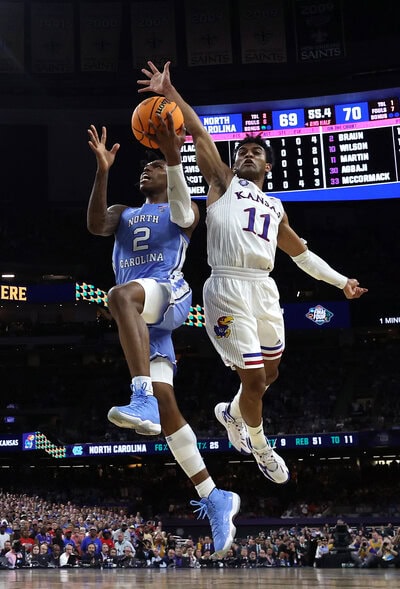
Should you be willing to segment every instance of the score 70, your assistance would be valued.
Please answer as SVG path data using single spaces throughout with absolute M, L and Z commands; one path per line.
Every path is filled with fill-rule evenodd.
M 335 109 L 336 121 L 337 124 L 353 122 L 368 121 L 369 119 L 368 102 L 364 102 L 362 103 L 357 103 L 340 105 L 336 105 Z

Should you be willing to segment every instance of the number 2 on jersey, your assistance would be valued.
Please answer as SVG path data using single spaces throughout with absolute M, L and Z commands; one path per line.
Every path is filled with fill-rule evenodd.
M 135 229 L 133 233 L 135 236 L 133 240 L 133 245 L 132 247 L 133 251 L 136 251 L 148 249 L 148 244 L 142 243 L 149 239 L 150 235 L 150 228 L 146 227 L 141 227 Z

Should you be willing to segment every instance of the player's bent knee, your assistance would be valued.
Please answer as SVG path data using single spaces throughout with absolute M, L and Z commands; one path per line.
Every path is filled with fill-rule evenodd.
M 108 292 L 108 303 L 111 313 L 116 313 L 120 310 L 125 310 L 128 306 L 130 307 L 135 306 L 139 313 L 141 313 L 143 309 L 144 299 L 144 293 L 143 288 L 138 284 L 131 283 L 127 284 L 112 287 Z

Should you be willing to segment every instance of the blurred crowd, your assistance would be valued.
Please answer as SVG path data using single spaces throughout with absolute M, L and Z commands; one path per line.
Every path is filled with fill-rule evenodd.
M 69 568 L 73 567 L 90 568 L 202 568 L 220 567 L 236 568 L 329 566 L 329 555 L 342 555 L 343 565 L 363 568 L 400 566 L 400 529 L 389 523 L 385 526 L 352 528 L 340 517 L 332 527 L 326 524 L 309 527 L 296 525 L 259 531 L 257 535 L 249 535 L 245 538 L 236 538 L 225 557 L 220 560 L 213 558 L 214 549 L 213 538 L 208 535 L 182 537 L 163 528 L 163 521 L 151 520 L 145 521 L 140 511 L 133 515 L 123 510 L 116 510 L 98 506 L 80 507 L 70 502 L 64 504 L 47 502 L 43 497 L 3 492 L 0 495 L 0 568 Z

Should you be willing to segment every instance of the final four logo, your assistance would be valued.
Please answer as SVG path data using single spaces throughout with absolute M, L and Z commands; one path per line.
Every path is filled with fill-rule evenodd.
M 325 308 L 321 305 L 316 305 L 315 307 L 311 307 L 308 312 L 305 316 L 312 321 L 318 325 L 322 325 L 330 322 L 330 321 L 334 315 L 334 313 Z

